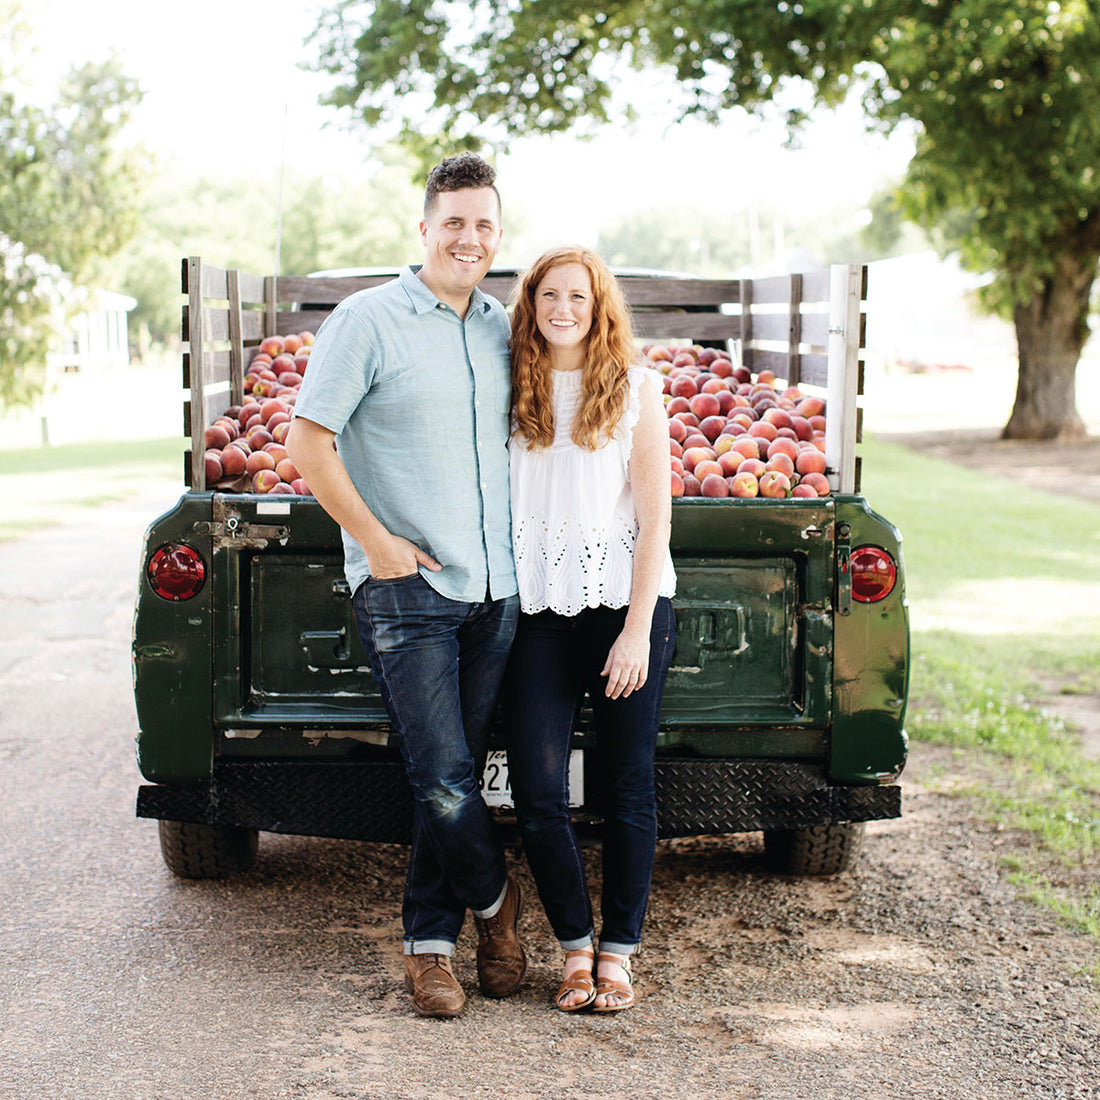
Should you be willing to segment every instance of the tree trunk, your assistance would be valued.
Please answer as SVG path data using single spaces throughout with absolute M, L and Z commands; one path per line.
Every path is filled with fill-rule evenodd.
M 1082 438 L 1087 432 L 1075 405 L 1075 374 L 1081 352 L 1088 335 L 1089 292 L 1097 270 L 1097 254 L 1091 251 L 1086 255 L 1062 254 L 1052 274 L 1030 300 L 1017 306 L 1014 315 L 1018 349 L 1018 382 L 1013 410 L 1001 436 L 1006 439 L 1051 440 Z

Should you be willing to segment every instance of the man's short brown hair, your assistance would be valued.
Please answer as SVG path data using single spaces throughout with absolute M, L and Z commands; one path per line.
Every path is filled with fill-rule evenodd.
M 427 180 L 424 207 L 425 220 L 429 217 L 439 194 L 467 189 L 491 188 L 496 196 L 499 216 L 501 211 L 500 195 L 495 185 L 496 169 L 477 154 L 466 152 L 446 158 L 433 168 Z

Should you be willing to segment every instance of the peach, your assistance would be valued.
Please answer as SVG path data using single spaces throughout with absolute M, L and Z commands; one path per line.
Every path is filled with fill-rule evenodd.
M 731 448 L 736 438 L 736 434 L 728 432 L 723 432 L 714 440 L 712 445 L 717 456 L 720 456 Z
M 679 443 L 682 443 L 687 434 L 687 427 L 682 420 L 670 419 L 668 423 L 668 432 L 670 439 L 674 440 Z
M 713 474 L 720 476 L 725 476 L 722 466 L 716 459 L 706 459 L 701 461 L 696 462 L 691 471 L 696 478 L 702 483 L 707 477 Z
M 253 450 L 262 449 L 266 444 L 274 441 L 272 436 L 263 426 L 257 425 L 247 431 L 246 439 Z
M 780 407 L 777 406 L 766 409 L 762 416 L 762 419 L 774 424 L 778 428 L 792 428 L 792 422 L 789 413 Z
M 793 486 L 791 490 L 791 497 L 800 498 L 816 498 L 820 495 L 813 487 L 802 483 Z
M 223 449 L 221 456 L 221 463 L 224 475 L 230 477 L 236 477 L 246 472 L 248 454 L 242 447 L 231 445 Z
M 787 453 L 779 452 L 774 455 L 770 455 L 765 464 L 767 470 L 775 470 L 784 474 L 788 479 L 792 478 L 795 472 L 794 460 Z
M 652 361 L 665 361 L 672 362 L 673 356 L 667 347 L 653 346 L 649 346 L 645 353 L 648 359 Z
M 735 497 L 744 498 L 756 497 L 760 491 L 757 479 L 754 475 L 748 472 L 740 472 L 730 479 L 730 495 Z
M 270 430 L 273 440 L 277 443 L 284 444 L 289 433 L 292 422 L 288 420 L 277 424 Z
M 724 476 L 720 473 L 708 473 L 701 482 L 701 495 L 705 497 L 720 498 L 729 496 L 729 487 Z
M 718 399 L 721 415 L 730 415 L 732 410 L 737 407 L 738 397 L 729 390 L 724 388 L 715 395 Z
M 221 461 L 221 452 L 215 449 L 210 449 L 205 452 L 205 479 L 208 486 L 220 480 L 223 476 L 223 469 Z
M 224 414 L 214 420 L 214 425 L 223 427 L 229 435 L 231 441 L 236 438 L 240 433 L 240 426 L 235 416 L 231 416 L 227 414 Z
M 761 459 L 749 458 L 743 460 L 737 467 L 736 473 L 751 473 L 755 478 L 759 479 L 767 470 L 766 465 Z
M 799 440 L 807 441 L 811 438 L 812 428 L 808 420 L 796 414 L 791 416 L 792 426 Z
M 249 420 L 255 415 L 259 415 L 261 411 L 261 407 L 259 403 L 254 401 L 246 401 L 240 408 L 237 419 L 242 429 L 246 428 Z
M 704 366 L 708 366 L 722 354 L 717 349 L 713 348 L 703 347 L 698 350 L 697 355 L 698 362 Z
M 824 432 L 826 429 L 826 419 L 824 415 L 814 415 L 806 418 L 810 424 L 812 432 Z
M 232 438 L 229 432 L 224 426 L 213 424 L 205 429 L 204 436 L 205 445 L 208 450 L 220 450 L 229 444 Z
M 282 372 L 278 377 L 279 384 L 288 388 L 296 388 L 301 384 L 302 376 L 296 371 L 292 370 Z
M 276 413 L 288 413 L 289 409 L 283 401 L 277 398 L 271 398 L 260 403 L 261 407 L 260 411 L 265 423 L 269 421 L 272 415 Z
M 672 362 L 674 366 L 695 366 L 697 362 L 695 354 L 690 351 L 678 351 L 674 356 Z
M 670 458 L 670 466 L 672 470 L 678 474 L 682 474 L 684 470 L 682 462 L 678 457 L 674 456 Z
M 774 371 L 767 369 L 758 372 L 757 377 L 758 383 L 774 386 L 777 377 Z
M 686 472 L 681 476 L 684 483 L 684 497 L 701 496 L 701 487 L 700 483 L 691 472 Z
M 666 414 L 671 418 L 680 413 L 690 412 L 690 403 L 687 397 L 681 396 L 672 396 L 666 406 Z
M 825 496 L 829 495 L 831 491 L 831 487 L 827 477 L 824 474 L 811 472 L 803 475 L 799 485 L 807 485 L 815 489 L 819 496 Z
M 720 357 L 713 360 L 709 365 L 710 371 L 715 375 L 723 379 L 732 377 L 734 372 L 733 363 L 728 359 Z
M 749 434 L 766 440 L 769 442 L 777 438 L 778 434 L 778 429 L 767 421 L 757 420 L 748 429 Z
M 292 355 L 298 351 L 303 345 L 301 337 L 296 334 L 289 334 L 284 339 L 284 350 Z
M 696 415 L 701 421 L 706 418 L 718 415 L 721 411 L 719 401 L 713 393 L 701 392 L 689 399 L 690 411 Z
M 791 488 L 790 478 L 785 474 L 776 470 L 769 470 L 759 479 L 759 491 L 761 496 L 778 499 L 787 497 Z
M 265 451 L 258 450 L 253 452 L 247 456 L 245 468 L 247 473 L 253 475 L 263 470 L 269 470 L 274 472 L 276 463 L 273 457 Z
M 299 478 L 291 483 L 291 487 L 297 495 L 312 495 L 307 483 L 304 478 Z
M 731 450 L 736 451 L 741 454 L 743 458 L 754 458 L 758 459 L 760 456 L 760 450 L 755 437 L 746 434 L 737 438 L 732 445 Z
M 772 441 L 768 445 L 766 453 L 769 459 L 776 454 L 783 454 L 789 457 L 793 461 L 799 453 L 800 449 L 796 441 L 785 437 L 778 437 Z
M 290 458 L 286 457 L 276 463 L 275 470 L 282 480 L 289 484 L 300 477 L 299 472 Z
M 714 376 L 711 376 L 705 380 L 699 388 L 700 394 L 712 395 L 721 401 L 721 394 L 725 393 L 733 396 L 725 380 Z
M 670 438 L 669 445 L 670 456 L 678 459 L 682 457 L 684 448 L 677 440 Z
M 716 440 L 724 432 L 726 425 L 726 421 L 724 417 L 716 415 L 707 417 L 699 424 L 699 430 L 705 437 L 712 441 Z
M 718 456 L 717 461 L 724 475 L 730 478 L 737 473 L 741 465 L 746 461 L 738 452 L 732 451 L 726 451 Z
M 712 442 L 697 429 L 690 429 L 682 444 L 684 450 L 696 447 L 708 448 L 713 449 Z
M 674 498 L 683 497 L 684 493 L 684 482 L 682 476 L 675 471 L 672 471 L 670 476 L 671 486 L 671 496 Z
M 691 398 L 697 394 L 697 388 L 694 379 L 688 375 L 681 374 L 673 379 L 670 390 L 673 397 L 682 397 Z
M 312 331 L 307 330 L 301 332 L 298 334 L 303 343 L 304 346 L 308 347 L 314 344 L 315 336 Z
M 304 375 L 310 360 L 308 349 L 302 349 L 294 358 L 295 368 L 299 375 Z
M 253 475 L 252 484 L 253 491 L 259 493 L 269 493 L 274 486 L 280 483 L 280 479 L 273 469 L 260 469 Z
M 699 423 L 699 418 L 693 413 L 689 411 L 675 413 L 672 418 L 680 421 L 688 427 L 698 427 Z
M 283 494 L 292 495 L 296 493 L 291 485 L 283 480 L 272 485 L 268 492 L 271 494 Z
M 283 337 L 276 335 L 266 337 L 262 340 L 259 346 L 260 353 L 274 358 L 285 351 L 285 341 Z
M 795 458 L 795 468 L 799 474 L 808 474 L 813 473 L 824 474 L 826 467 L 826 459 L 823 453 L 814 448 L 810 448 L 801 451 Z
M 796 410 L 799 415 L 808 419 L 816 415 L 822 415 L 825 411 L 825 403 L 822 399 L 812 396 L 807 396 L 796 402 Z
M 711 447 L 689 447 L 683 451 L 682 458 L 684 467 L 687 472 L 693 472 L 696 465 L 700 462 L 710 460 L 716 459 L 716 453 Z

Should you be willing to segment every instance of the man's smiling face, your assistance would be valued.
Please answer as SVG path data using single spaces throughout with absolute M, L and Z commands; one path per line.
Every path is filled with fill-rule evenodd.
M 421 238 L 425 248 L 425 259 L 419 277 L 439 299 L 464 314 L 471 292 L 486 275 L 498 251 L 502 236 L 498 198 L 493 188 L 474 188 L 440 193 L 425 220 L 420 223 Z

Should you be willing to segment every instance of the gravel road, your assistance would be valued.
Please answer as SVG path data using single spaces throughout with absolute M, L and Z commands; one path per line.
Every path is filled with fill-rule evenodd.
M 143 496 L 76 515 L 69 522 L 0 546 L 0 870 L 6 893 L 0 928 L 0 1096 L 52 1100 L 462 1100 L 491 1096 L 535 1100 L 562 1096 L 779 1100 L 1100 1098 L 1100 1030 L 1093 944 L 1018 897 L 999 866 L 1019 838 L 973 819 L 965 799 L 945 793 L 960 762 L 947 750 L 917 745 L 904 778 L 904 817 L 871 825 L 857 869 L 831 880 L 786 879 L 764 871 L 759 837 L 663 842 L 659 851 L 646 945 L 638 964 L 640 1004 L 619 1016 L 563 1015 L 549 1005 L 559 962 L 538 904 L 529 905 L 521 926 L 533 963 L 519 994 L 502 1003 L 475 994 L 472 927 L 464 933 L 456 969 L 472 995 L 458 1021 L 417 1020 L 401 987 L 399 901 L 405 852 L 392 847 L 264 835 L 256 870 L 234 881 L 188 883 L 173 879 L 160 861 L 154 823 L 133 818 L 135 720 L 130 692 L 129 627 L 141 532 L 166 500 L 150 489 Z

